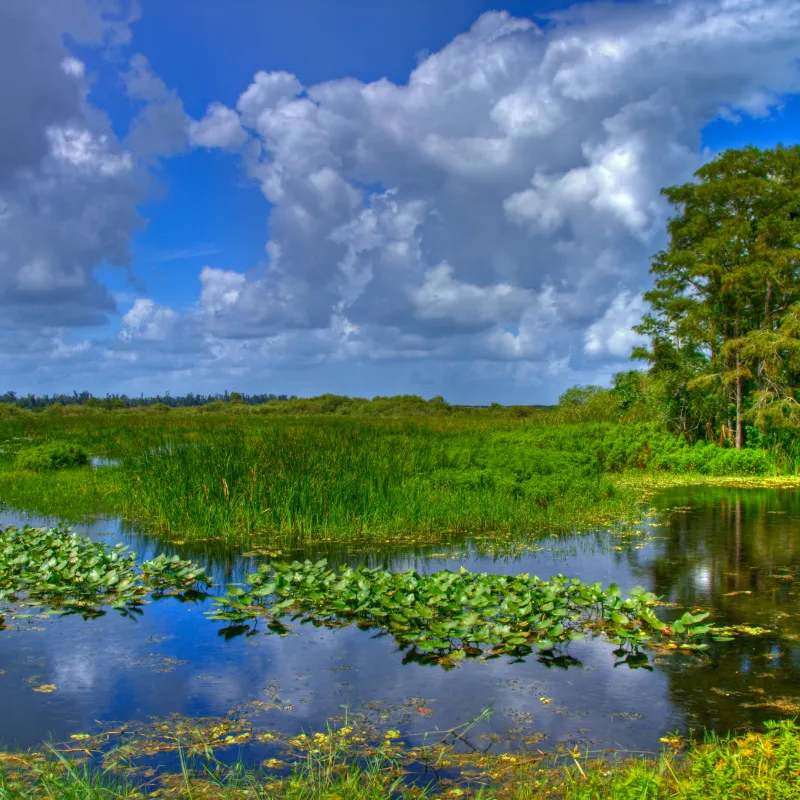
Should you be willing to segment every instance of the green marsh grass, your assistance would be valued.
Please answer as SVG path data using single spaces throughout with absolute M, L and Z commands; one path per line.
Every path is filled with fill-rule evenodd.
M 724 475 L 760 479 L 779 471 L 768 451 L 750 450 L 745 455 L 713 445 L 688 447 L 653 424 L 592 422 L 565 424 L 556 415 L 541 411 L 519 419 L 488 412 L 400 418 L 265 415 L 250 411 L 220 413 L 119 411 L 69 415 L 48 413 L 16 415 L 0 422 L 0 502 L 33 512 L 79 522 L 98 514 L 118 515 L 146 529 L 181 539 L 220 539 L 242 546 L 269 539 L 291 547 L 326 541 L 376 543 L 384 540 L 435 541 L 466 533 L 497 536 L 591 529 L 603 521 L 636 517 L 643 488 L 627 475 L 655 475 L 655 482 L 673 483 L 685 474 Z M 70 446 L 94 455 L 121 459 L 121 466 L 98 469 L 79 467 L 38 471 L 20 467 L 20 452 Z
M 422 537 L 489 530 L 533 532 L 587 526 L 600 516 L 632 514 L 634 494 L 617 493 L 590 453 L 546 452 L 517 434 L 492 431 L 442 430 L 428 424 L 331 420 L 279 421 L 269 426 L 200 432 L 187 441 L 166 437 L 162 444 L 127 459 L 122 476 L 127 513 L 155 529 L 185 538 L 221 536 L 236 539 L 271 537 L 298 544 L 321 539 L 383 539 L 397 537 Z

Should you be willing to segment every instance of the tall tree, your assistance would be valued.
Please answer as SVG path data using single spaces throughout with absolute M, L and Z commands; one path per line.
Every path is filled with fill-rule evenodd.
M 661 190 L 677 213 L 668 223 L 669 246 L 655 256 L 651 268 L 656 287 L 644 295 L 652 309 L 637 330 L 650 336 L 651 344 L 634 354 L 650 360 L 653 371 L 677 371 L 692 374 L 681 390 L 714 392 L 717 401 L 705 424 L 715 429 L 721 421 L 739 449 L 744 445 L 746 407 L 764 408 L 777 402 L 784 411 L 797 403 L 795 392 L 799 354 L 796 347 L 800 300 L 800 147 L 779 147 L 763 151 L 754 147 L 725 151 L 695 172 L 697 181 Z M 736 423 L 726 420 L 726 407 L 733 410 Z

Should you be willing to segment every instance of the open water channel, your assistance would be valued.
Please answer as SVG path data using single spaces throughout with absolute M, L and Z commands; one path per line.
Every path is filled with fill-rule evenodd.
M 361 712 L 407 736 L 460 725 L 491 705 L 495 713 L 471 732 L 476 746 L 501 750 L 527 743 L 546 750 L 557 746 L 659 750 L 659 738 L 671 732 L 707 729 L 726 731 L 800 713 L 800 492 L 793 490 L 685 488 L 662 491 L 652 498 L 653 514 L 643 521 L 636 535 L 619 535 L 606 531 L 542 539 L 507 555 L 481 556 L 481 547 L 469 542 L 435 548 L 384 549 L 369 555 L 370 565 L 424 571 L 459 568 L 510 574 L 529 572 L 544 578 L 560 573 L 590 582 L 616 583 L 625 591 L 640 584 L 683 609 L 708 609 L 717 625 L 750 626 L 752 634 L 714 645 L 702 654 L 650 654 L 647 668 L 632 669 L 613 655 L 614 646 L 599 638 L 571 643 L 569 666 L 542 663 L 536 656 L 465 662 L 453 670 L 411 662 L 391 637 L 351 626 L 333 629 L 294 624 L 288 637 L 260 632 L 228 639 L 219 635 L 224 624 L 205 618 L 211 601 L 182 602 L 170 597 L 148 604 L 139 618 L 124 618 L 112 611 L 100 618 L 60 617 L 6 618 L 0 637 L 0 745 L 6 748 L 38 747 L 48 738 L 60 741 L 118 723 L 177 714 L 195 717 L 220 716 L 247 708 L 254 728 L 296 733 L 324 729 L 327 718 Z M 168 546 L 151 537 L 124 531 L 115 520 L 75 528 L 111 544 L 121 541 L 146 559 L 161 551 L 199 560 L 218 584 L 241 580 L 258 559 L 200 546 Z M 43 524 L 43 521 L 0 511 L 0 524 Z M 329 553 L 331 562 L 361 563 L 363 555 L 342 551 Z M 45 683 L 56 687 L 49 693 L 32 691 Z

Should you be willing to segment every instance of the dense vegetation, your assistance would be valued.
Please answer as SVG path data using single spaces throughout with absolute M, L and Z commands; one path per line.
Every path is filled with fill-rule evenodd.
M 0 463 L 0 497 L 10 504 L 74 514 L 84 501 L 88 512 L 121 513 L 164 530 L 205 536 L 227 534 L 353 535 L 397 532 L 559 527 L 591 523 L 592 519 L 630 511 L 631 497 L 614 486 L 613 475 L 634 469 L 717 475 L 761 475 L 796 471 L 795 453 L 782 448 L 741 450 L 700 439 L 691 445 L 658 422 L 645 422 L 647 400 L 627 395 L 624 375 L 612 390 L 576 389 L 566 393 L 554 410 L 492 408 L 458 413 L 445 404 L 405 398 L 350 402 L 372 410 L 354 418 L 328 396 L 299 402 L 314 411 L 326 406 L 327 414 L 290 414 L 230 403 L 212 407 L 208 413 L 84 409 L 81 414 L 16 412 L 0 425 L 4 448 Z M 123 459 L 121 468 L 97 471 L 49 469 L 79 464 L 86 452 Z M 51 501 L 60 494 L 70 502 L 65 506 Z
M 452 411 L 463 412 L 473 408 L 479 409 L 487 406 L 451 406 L 440 395 L 427 401 L 416 394 L 391 397 L 377 397 L 370 399 L 329 394 L 313 398 L 300 398 L 283 394 L 247 394 L 238 392 L 204 395 L 190 393 L 184 396 L 161 395 L 133 398 L 126 395 L 109 395 L 99 398 L 86 391 L 67 394 L 17 396 L 16 392 L 10 391 L 0 395 L 0 415 L 11 415 L 23 410 L 76 414 L 92 410 L 107 410 L 135 409 L 163 411 L 177 408 L 210 411 L 238 407 L 240 411 L 256 405 L 258 413 L 293 414 L 315 414 L 332 413 L 348 415 L 399 415 L 432 414 Z M 547 406 L 511 406 L 511 414 L 525 416 L 534 408 L 547 408 Z M 503 412 L 505 407 L 493 402 L 489 407 L 495 412 Z
M 678 212 L 669 224 L 669 246 L 652 260 L 655 287 L 645 295 L 652 309 L 637 329 L 648 336 L 651 344 L 635 353 L 651 362 L 648 379 L 661 401 L 670 427 L 693 438 L 727 439 L 739 449 L 746 443 L 748 423 L 759 435 L 781 440 L 794 438 L 800 424 L 800 338 L 800 145 L 761 151 L 753 147 L 723 153 L 696 171 L 697 181 L 664 189 L 663 193 Z
M 284 394 L 262 393 L 249 395 L 235 392 L 228 392 L 206 395 L 190 393 L 182 396 L 173 396 L 168 392 L 163 395 L 133 397 L 123 394 L 109 394 L 101 398 L 95 397 L 89 391 L 36 395 L 32 393 L 22 396 L 13 391 L 8 391 L 0 395 L 0 404 L 16 407 L 20 409 L 41 410 L 54 407 L 59 408 L 66 406 L 83 406 L 108 410 L 127 408 L 158 406 L 173 408 L 198 407 L 214 402 L 232 402 L 250 404 L 264 404 L 274 400 L 283 401 L 296 398 Z
M 10 505 L 77 520 L 100 512 L 119 515 L 161 531 L 184 537 L 252 539 L 278 536 L 298 542 L 325 539 L 435 536 L 468 531 L 543 531 L 593 527 L 599 521 L 636 515 L 637 495 L 619 484 L 616 477 L 630 471 L 693 473 L 712 475 L 765 475 L 796 471 L 794 457 L 781 449 L 737 449 L 702 440 L 690 445 L 657 422 L 636 421 L 636 407 L 623 408 L 616 391 L 575 390 L 566 394 L 558 408 L 521 415 L 493 410 L 401 416 L 378 416 L 261 414 L 255 406 L 242 413 L 235 404 L 203 414 L 196 411 L 87 411 L 79 415 L 20 412 L 0 422 L 0 499 Z M 94 469 L 84 465 L 87 453 L 119 460 L 119 465 Z

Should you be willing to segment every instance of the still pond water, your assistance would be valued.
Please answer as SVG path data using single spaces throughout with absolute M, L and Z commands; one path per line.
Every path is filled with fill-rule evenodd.
M 458 568 L 497 573 L 567 574 L 589 582 L 616 583 L 625 591 L 639 584 L 684 609 L 707 608 L 716 624 L 761 627 L 770 632 L 717 644 L 701 655 L 650 656 L 649 670 L 615 666 L 614 646 L 598 639 L 572 643 L 568 651 L 575 664 L 565 669 L 541 664 L 535 656 L 465 663 L 454 670 L 405 662 L 393 639 L 353 627 L 329 629 L 297 624 L 286 638 L 265 633 L 227 640 L 218 633 L 223 626 L 204 617 L 211 601 L 189 603 L 167 598 L 144 606 L 144 615 L 133 620 L 110 613 L 98 619 L 65 618 L 6 619 L 7 629 L 0 631 L 0 746 L 27 748 L 125 721 L 172 715 L 221 716 L 238 707 L 261 702 L 253 726 L 288 733 L 324 729 L 326 719 L 342 715 L 344 706 L 411 734 L 461 725 L 490 705 L 495 713 L 475 731 L 475 738 L 499 750 L 518 746 L 520 739 L 541 747 L 570 746 L 658 750 L 660 737 L 671 732 L 707 728 L 726 731 L 800 713 L 800 491 L 686 488 L 663 491 L 651 500 L 654 512 L 639 526 L 644 535 L 620 536 L 608 531 L 536 541 L 535 546 L 507 555 L 483 556 L 473 542 L 432 549 L 386 549 L 368 556 L 372 566 L 429 571 Z M 199 560 L 219 584 L 238 580 L 253 569 L 254 559 L 187 546 L 167 548 L 154 539 L 123 531 L 112 519 L 76 528 L 111 544 L 122 541 L 145 559 L 163 550 Z M 360 555 L 333 552 L 330 561 L 359 563 Z M 25 518 L 4 511 L 0 523 L 21 524 Z M 33 692 L 41 684 L 56 685 L 52 693 Z

